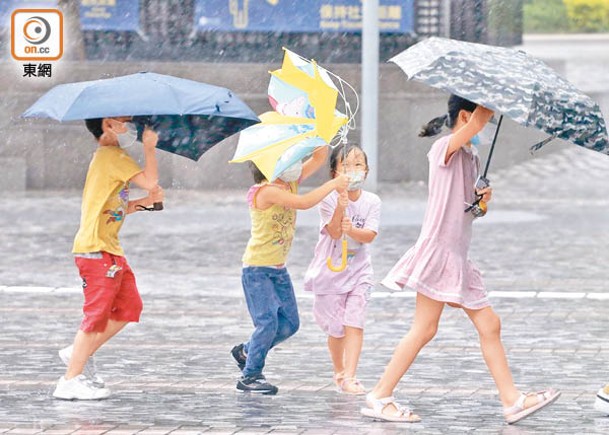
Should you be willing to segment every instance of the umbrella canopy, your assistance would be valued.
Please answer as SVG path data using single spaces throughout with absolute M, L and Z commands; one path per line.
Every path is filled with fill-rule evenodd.
M 263 113 L 260 117 L 262 122 L 241 132 L 237 149 L 231 163 L 252 160 L 269 181 L 273 181 L 287 168 L 311 154 L 315 148 L 330 143 L 341 128 L 349 122 L 349 118 L 336 110 L 336 106 L 339 92 L 330 77 L 330 73 L 311 61 L 302 58 L 289 50 L 285 50 L 282 68 L 272 72 L 268 90 L 270 104 L 276 111 Z
M 519 50 L 433 37 L 416 44 L 391 59 L 406 73 L 409 78 L 460 96 L 504 115 L 522 125 L 534 127 L 547 133 L 553 138 L 557 137 L 602 153 L 609 154 L 609 141 L 605 122 L 599 107 L 591 98 L 584 94 L 542 62 Z M 546 144 L 547 140 L 538 145 Z
M 328 72 L 313 61 L 309 61 L 286 49 L 281 69 L 272 72 L 268 90 L 270 104 L 277 112 L 287 116 L 296 116 L 314 119 L 316 130 L 319 136 L 329 143 L 347 119 L 344 115 L 336 111 L 337 100 L 339 93 Z M 345 121 L 337 126 L 336 118 Z
M 252 160 L 268 180 L 274 180 L 285 170 L 295 163 L 310 155 L 318 147 L 327 145 L 328 141 L 321 137 L 316 130 L 314 120 L 310 119 L 284 116 L 276 112 L 267 112 L 260 115 L 261 123 L 248 128 L 241 132 L 238 147 L 232 162 L 241 162 Z M 334 128 L 338 129 L 343 120 L 338 118 L 334 122 Z
M 107 79 L 73 83 L 55 86 L 24 112 L 22 116 L 28 118 L 49 118 L 61 121 L 66 121 L 123 116 L 133 116 L 141 132 L 145 123 L 156 130 L 159 135 L 158 148 L 196 160 L 213 145 L 241 130 L 259 122 L 258 118 L 252 110 L 228 89 L 181 78 L 147 72 Z

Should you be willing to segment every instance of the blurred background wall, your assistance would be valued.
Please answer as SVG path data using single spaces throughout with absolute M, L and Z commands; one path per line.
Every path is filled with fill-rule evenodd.
M 361 0 L 260 0 L 256 2 L 248 0 L 2 0 L 0 7 L 2 62 L 0 66 L 0 185 L 14 189 L 60 189 L 81 188 L 95 143 L 81 122 L 61 124 L 46 120 L 23 120 L 18 116 L 44 92 L 56 84 L 109 77 L 143 71 L 153 71 L 201 81 L 230 88 L 258 113 L 270 110 L 266 94 L 270 70 L 280 67 L 283 46 L 315 59 L 360 90 L 361 26 Z M 472 0 L 380 0 L 379 16 L 381 20 L 380 52 L 379 181 L 392 183 L 425 180 L 427 176 L 426 154 L 431 141 L 416 137 L 420 125 L 445 112 L 446 95 L 406 80 L 405 74 L 386 60 L 425 37 L 435 35 L 504 46 L 518 45 L 522 42 L 524 1 Z M 63 10 L 66 21 L 66 54 L 54 67 L 52 78 L 22 78 L 22 66 L 11 60 L 6 20 L 12 8 L 35 4 L 54 4 Z M 228 165 L 238 138 L 233 137 L 213 148 L 198 163 L 160 152 L 161 183 L 166 187 L 196 189 L 233 188 L 247 185 L 251 181 L 246 165 Z M 540 133 L 522 128 L 508 122 L 501 134 L 493 169 L 509 166 L 529 157 L 528 146 L 543 138 Z M 545 59 L 560 72 L 565 70 L 564 59 Z M 358 129 L 351 133 L 350 141 L 360 141 Z M 139 150 L 135 146 L 131 152 L 138 156 Z

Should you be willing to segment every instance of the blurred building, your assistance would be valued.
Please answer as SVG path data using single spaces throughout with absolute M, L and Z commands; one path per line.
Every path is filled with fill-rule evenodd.
M 361 43 L 362 0 L 0 0 L 0 25 L 3 46 L 9 42 L 5 23 L 14 9 L 42 4 L 63 9 L 65 22 L 66 54 L 50 79 L 22 78 L 18 62 L 0 63 L 0 94 L 4 97 L 0 123 L 4 139 L 0 149 L 0 185 L 12 182 L 15 189 L 64 189 L 82 185 L 94 143 L 82 123 L 60 123 L 21 119 L 20 114 L 52 85 L 128 74 L 144 70 L 173 75 L 227 87 L 241 97 L 257 114 L 268 110 L 268 72 L 282 60 L 283 46 L 322 63 L 359 91 L 361 87 L 360 57 Z M 407 81 L 405 75 L 394 65 L 385 64 L 386 60 L 422 38 L 433 35 L 504 45 L 519 43 L 521 31 L 512 32 L 522 22 L 519 1 L 479 0 L 379 0 L 380 47 L 379 102 L 382 112 L 378 121 L 380 182 L 397 182 L 427 179 L 427 166 L 422 164 L 428 149 L 416 135 L 420 125 L 445 110 L 446 96 L 423 85 Z M 162 186 L 190 189 L 247 187 L 251 177 L 245 165 L 228 165 L 237 141 L 236 134 L 197 162 L 164 153 L 158 155 Z M 512 134 L 507 125 L 503 148 L 497 151 L 497 169 L 529 157 L 527 147 L 510 146 L 512 141 L 536 143 L 541 139 L 531 137 L 535 132 Z M 351 131 L 350 140 L 359 140 L 360 130 Z M 3 56 L 10 57 L 10 50 L 2 50 Z
M 12 9 L 30 4 L 58 4 L 78 16 L 75 28 L 83 34 L 71 39 L 83 44 L 78 51 L 87 59 L 112 61 L 137 60 L 240 62 L 275 62 L 282 58 L 281 47 L 286 46 L 305 56 L 327 63 L 356 63 L 360 62 L 362 0 L 69 0 L 1 0 L 0 5 L 0 17 L 9 14 Z M 522 25 L 522 0 L 503 1 L 497 0 L 379 0 L 380 36 L 380 59 L 384 61 L 423 37 L 435 35 L 499 45 L 515 45 L 521 43 Z M 8 36 L 6 31 L 1 37 L 6 41 Z

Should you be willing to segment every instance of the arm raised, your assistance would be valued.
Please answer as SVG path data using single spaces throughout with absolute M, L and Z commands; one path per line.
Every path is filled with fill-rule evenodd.
M 316 205 L 331 192 L 336 189 L 339 192 L 346 190 L 350 179 L 345 175 L 341 175 L 328 181 L 321 186 L 305 194 L 301 195 L 295 194 L 271 185 L 261 188 L 256 197 L 256 202 L 259 209 L 265 209 L 275 204 L 288 208 L 300 210 L 306 210 Z
M 472 139 L 477 133 L 481 131 L 488 122 L 493 116 L 493 111 L 482 106 L 477 106 L 468 121 L 451 136 L 449 144 L 446 151 L 445 160 L 445 165 L 449 161 L 451 156 Z

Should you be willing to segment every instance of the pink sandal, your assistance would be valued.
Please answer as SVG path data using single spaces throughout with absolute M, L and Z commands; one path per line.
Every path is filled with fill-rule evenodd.
M 546 390 L 534 393 L 521 394 L 513 406 L 504 408 L 503 413 L 505 419 L 508 424 L 513 424 L 529 416 L 555 401 L 560 397 L 561 393 L 553 389 Z M 525 399 L 532 396 L 537 396 L 537 402 L 535 405 L 525 408 Z

